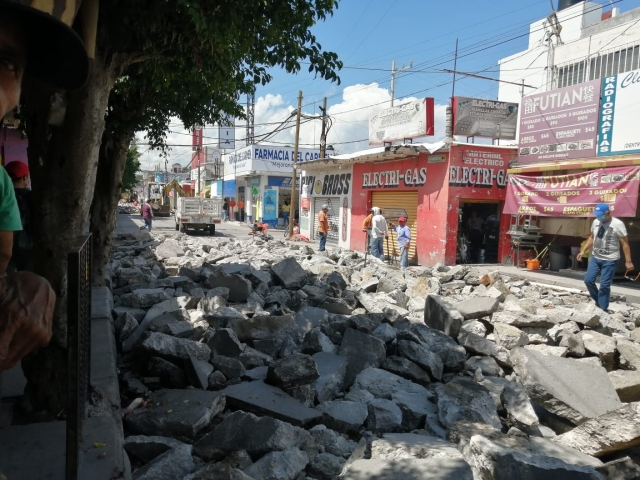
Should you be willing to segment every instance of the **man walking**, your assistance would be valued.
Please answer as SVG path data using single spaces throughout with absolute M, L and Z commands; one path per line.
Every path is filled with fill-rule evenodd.
M 406 224 L 406 219 L 407 218 L 403 217 L 398 218 L 399 225 L 395 226 L 391 223 L 391 227 L 396 233 L 397 237 L 398 247 L 400 251 L 400 269 L 406 269 L 408 266 L 408 254 L 410 246 L 411 240 L 411 233 L 410 229 Z
M 371 221 L 371 252 L 374 257 L 384 260 L 384 252 L 383 245 L 384 239 L 388 237 L 388 228 L 386 220 L 382 214 L 382 210 L 376 206 L 372 208 L 374 215 Z
M 634 266 L 632 262 L 626 227 L 622 221 L 611 216 L 611 212 L 608 204 L 602 203 L 595 206 L 594 213 L 596 217 L 591 228 L 591 235 L 587 241 L 582 247 L 576 258 L 579 262 L 590 248 L 591 252 L 587 272 L 584 281 L 591 296 L 598 307 L 607 312 L 610 299 L 610 288 L 620 256 L 620 249 L 621 245 L 625 256 L 625 265 L 627 270 L 633 270 Z M 596 285 L 596 279 L 600 274 L 600 289 Z
M 323 203 L 322 209 L 318 214 L 318 225 L 317 230 L 320 238 L 319 243 L 319 251 L 325 251 L 326 241 L 328 233 L 329 225 L 327 214 L 328 212 L 328 205 Z
M 141 208 L 141 214 L 144 221 L 145 225 L 150 233 L 152 229 L 152 223 L 154 216 L 152 208 L 150 204 L 150 200 L 147 198 Z

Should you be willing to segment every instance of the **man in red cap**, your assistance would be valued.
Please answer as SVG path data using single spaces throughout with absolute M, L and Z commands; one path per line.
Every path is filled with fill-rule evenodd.
M 29 169 L 26 163 L 19 161 L 13 161 L 4 167 L 12 180 L 21 220 L 22 230 L 14 232 L 12 256 L 7 271 L 10 273 L 16 271 L 32 271 L 32 261 L 31 259 L 33 244 L 31 233 L 30 211 L 31 191 L 27 188 L 29 177 Z
M 391 223 L 391 228 L 396 232 L 398 244 L 398 247 L 400 251 L 400 268 L 404 269 L 408 267 L 408 254 L 410 246 L 411 240 L 411 232 L 410 228 L 406 224 L 406 217 L 399 217 L 398 219 L 399 225 L 395 226 Z
M 0 0 L 0 118 L 15 109 L 19 102 L 23 77 L 28 75 L 61 89 L 74 89 L 83 86 L 88 76 L 89 60 L 82 41 L 70 26 L 81 2 L 68 0 Z M 12 367 L 30 352 L 48 343 L 51 337 L 55 294 L 46 279 L 28 272 L 19 272 L 7 276 L 6 271 L 13 247 L 14 232 L 22 229 L 18 207 L 12 183 L 6 169 L 0 168 L 0 372 Z

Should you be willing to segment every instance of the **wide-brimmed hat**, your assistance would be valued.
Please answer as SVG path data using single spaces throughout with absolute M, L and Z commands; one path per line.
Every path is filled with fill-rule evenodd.
M 89 70 L 89 59 L 83 41 L 70 27 L 77 12 L 77 8 L 81 2 L 70 0 L 0 0 L 0 17 L 10 14 L 22 23 L 21 31 L 27 36 L 27 63 L 25 73 L 52 84 L 60 89 L 76 89 L 82 87 L 86 82 Z

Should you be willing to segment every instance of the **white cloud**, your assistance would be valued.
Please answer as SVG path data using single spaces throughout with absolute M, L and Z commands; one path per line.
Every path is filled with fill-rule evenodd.
M 331 104 L 328 109 L 328 113 L 333 119 L 333 125 L 327 137 L 327 144 L 334 146 L 336 152 L 347 153 L 368 148 L 368 119 L 371 114 L 384 108 L 389 105 L 390 97 L 389 91 L 375 83 L 365 85 L 358 84 L 343 88 L 341 101 Z M 255 139 L 262 142 L 266 135 L 274 131 L 281 123 L 292 115 L 298 105 L 288 104 L 281 95 L 267 94 L 256 99 L 255 112 Z M 311 148 L 319 145 L 321 131 L 320 110 L 307 105 L 303 107 L 303 114 L 308 117 L 303 119 L 300 132 L 300 146 Z M 179 124 L 179 119 L 173 119 L 171 132 L 167 137 L 167 143 L 171 145 L 187 145 L 191 143 L 191 136 Z M 287 123 L 287 128 L 268 138 L 267 143 L 285 144 L 293 146 L 295 142 L 295 116 Z M 446 105 L 435 105 L 435 136 L 425 137 L 421 141 L 434 142 L 444 138 L 445 114 Z M 174 147 L 170 153 L 169 164 L 178 162 L 186 166 L 191 158 L 189 147 Z M 147 157 L 151 165 L 160 163 L 164 169 L 164 159 L 160 158 L 158 152 L 151 151 L 143 155 L 143 167 L 147 167 Z M 237 149 L 245 145 L 245 121 L 237 121 L 236 134 Z M 204 144 L 215 144 L 217 136 L 217 127 L 206 127 L 204 134 Z M 417 99 L 414 97 L 396 99 L 395 104 Z M 139 142 L 144 143 L 144 134 L 138 134 Z M 318 120 L 310 120 L 308 116 L 317 116 Z M 143 152 L 147 147 L 140 147 Z

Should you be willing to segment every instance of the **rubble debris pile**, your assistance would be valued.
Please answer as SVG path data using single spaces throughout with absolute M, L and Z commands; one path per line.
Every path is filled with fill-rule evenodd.
M 116 237 L 111 263 L 115 334 L 120 352 L 119 366 L 126 441 L 135 479 L 253 479 L 260 480 L 353 479 L 583 479 L 640 478 L 640 329 L 640 310 L 619 298 L 612 302 L 609 314 L 598 309 L 584 292 L 536 284 L 477 267 L 415 267 L 402 272 L 373 258 L 365 268 L 363 256 L 348 251 L 316 252 L 310 246 L 276 241 L 188 237 L 182 234 L 152 237 L 143 232 Z

